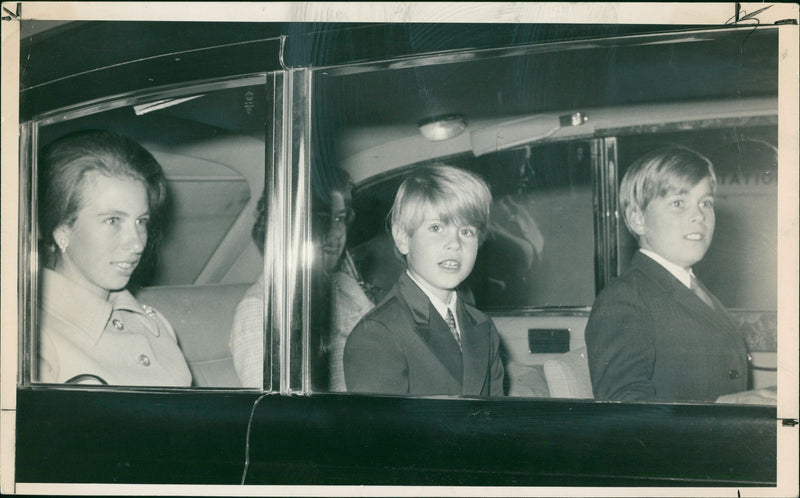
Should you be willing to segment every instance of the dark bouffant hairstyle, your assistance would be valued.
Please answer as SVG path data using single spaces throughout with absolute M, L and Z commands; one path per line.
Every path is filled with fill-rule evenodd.
M 163 170 L 151 153 L 133 140 L 112 132 L 100 130 L 88 130 L 70 134 L 50 143 L 41 151 L 39 163 L 38 218 L 45 267 L 54 268 L 60 257 L 53 235 L 55 229 L 64 224 L 72 225 L 83 204 L 83 182 L 88 172 L 96 172 L 114 178 L 122 178 L 142 181 L 146 187 L 150 216 L 147 246 L 143 257 L 150 259 L 160 241 L 167 195 L 167 184 Z

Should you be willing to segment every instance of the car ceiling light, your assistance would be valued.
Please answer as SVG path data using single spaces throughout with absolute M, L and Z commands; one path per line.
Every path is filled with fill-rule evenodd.
M 450 139 L 459 135 L 465 131 L 467 125 L 462 116 L 454 114 L 453 115 L 437 116 L 423 120 L 418 123 L 418 127 L 421 134 L 429 141 L 441 141 Z

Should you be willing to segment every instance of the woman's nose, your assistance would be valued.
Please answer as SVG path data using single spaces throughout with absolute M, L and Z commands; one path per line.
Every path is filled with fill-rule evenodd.
M 143 252 L 145 246 L 147 241 L 147 234 L 146 227 L 145 227 L 135 222 L 127 229 L 123 247 L 128 250 L 136 254 Z
M 337 239 L 345 236 L 346 232 L 346 225 L 342 222 L 335 220 L 331 220 L 331 224 L 328 231 L 328 238 L 333 239 Z

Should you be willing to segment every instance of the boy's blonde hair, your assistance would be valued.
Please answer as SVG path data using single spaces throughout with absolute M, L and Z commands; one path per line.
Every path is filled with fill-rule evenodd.
M 635 161 L 626 172 L 620 185 L 619 194 L 620 207 L 628 229 L 634 237 L 639 238 L 631 226 L 628 214 L 630 210 L 643 212 L 653 199 L 675 192 L 688 191 L 707 177 L 711 184 L 712 193 L 716 192 L 716 178 L 711 161 L 704 156 L 689 148 L 681 146 L 672 146 L 659 149 L 646 154 Z
M 476 227 L 480 243 L 484 241 L 488 233 L 489 212 L 492 198 L 489 186 L 481 177 L 469 171 L 442 164 L 437 164 L 421 167 L 412 171 L 403 181 L 399 188 L 390 212 L 392 229 L 400 229 L 410 236 L 423 222 L 424 210 L 427 205 L 439 207 L 441 220 L 445 223 L 458 222 Z

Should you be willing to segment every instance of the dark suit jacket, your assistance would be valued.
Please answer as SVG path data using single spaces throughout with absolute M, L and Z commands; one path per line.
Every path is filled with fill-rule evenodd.
M 595 301 L 587 325 L 585 334 L 590 372 L 595 398 L 608 400 L 713 401 L 721 394 L 747 390 L 748 366 L 744 335 L 716 297 L 712 296 L 716 309 L 710 308 L 661 265 L 638 251 L 629 269 L 602 291 Z
M 502 396 L 504 371 L 499 354 L 499 334 L 490 318 L 467 303 L 459 296 L 457 312 L 462 339 L 463 355 L 445 322 L 425 294 L 404 272 L 384 299 L 358 323 L 348 337 L 344 354 L 345 381 L 348 391 L 394 394 L 437 395 L 485 395 Z

